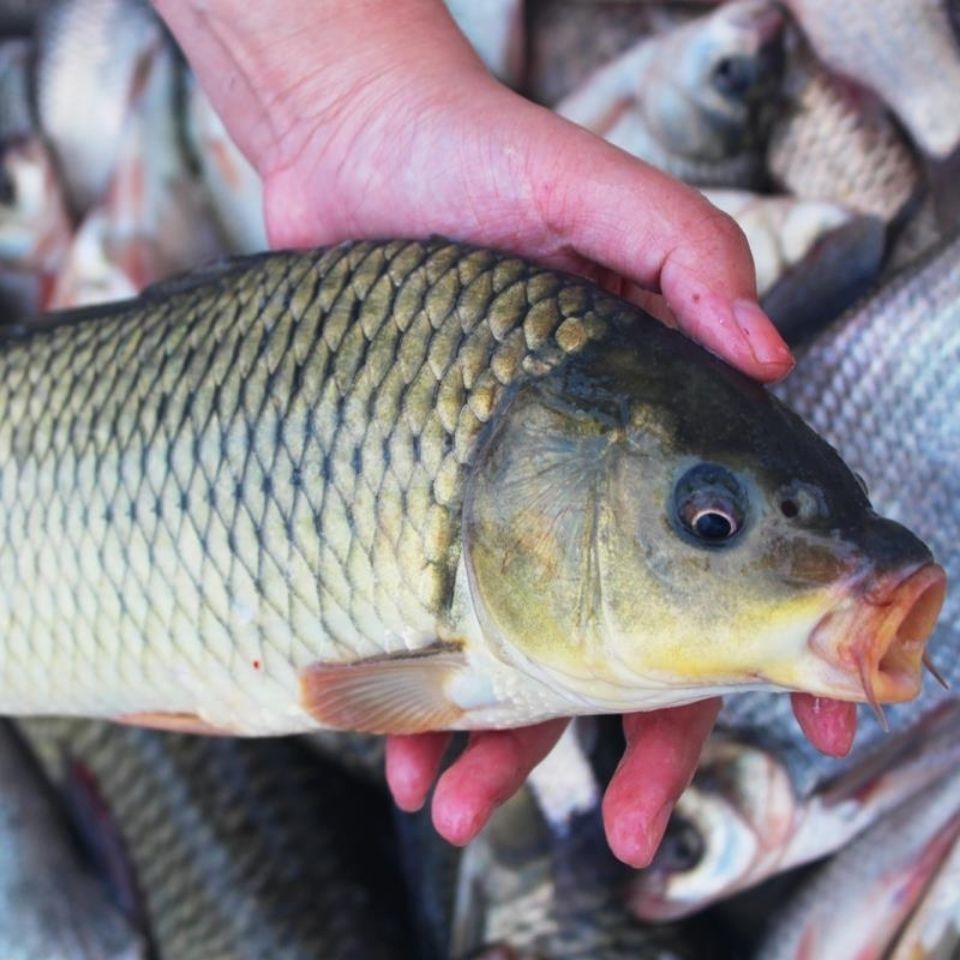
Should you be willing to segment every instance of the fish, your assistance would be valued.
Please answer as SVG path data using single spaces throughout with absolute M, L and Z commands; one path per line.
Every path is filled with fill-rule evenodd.
M 852 467 L 867 479 L 876 508 L 919 531 L 943 560 L 949 577 L 960 576 L 960 483 L 953 468 L 960 459 L 960 424 L 953 414 L 960 388 L 960 239 L 957 235 L 884 282 L 873 294 L 834 323 L 801 351 L 797 368 L 776 391 L 846 454 Z M 825 852 L 823 842 L 835 848 L 852 834 L 819 827 L 801 844 L 794 833 L 797 799 L 806 805 L 874 751 L 889 748 L 883 728 L 862 710 L 858 738 L 850 757 L 840 762 L 824 758 L 794 735 L 789 706 L 781 697 L 750 694 L 727 698 L 718 726 L 736 740 L 752 741 L 759 750 L 725 766 L 703 790 L 698 782 L 681 802 L 717 812 L 701 830 L 690 824 L 705 817 L 688 812 L 680 831 L 685 847 L 695 849 L 698 856 L 662 865 L 637 883 L 634 902 L 640 916 L 670 916 L 694 910 L 736 888 L 758 882 L 783 863 L 789 848 L 806 860 Z M 925 738 L 925 723 L 955 701 L 960 682 L 960 605 L 950 596 L 930 647 L 950 690 L 928 689 L 919 699 L 887 709 L 889 728 L 906 743 Z M 748 788 L 752 784 L 775 782 L 787 814 L 771 827 L 759 825 L 760 801 Z M 857 803 L 858 815 L 838 822 L 860 829 L 875 816 L 875 805 Z M 752 851 L 732 865 L 731 850 L 754 851 L 760 846 L 767 860 L 759 870 Z M 871 464 L 894 464 L 909 456 L 909 471 L 871 469 Z M 921 775 L 907 764 L 902 781 L 908 789 Z M 918 769 L 929 769 L 925 753 L 917 746 Z M 887 783 L 899 790 L 895 770 Z M 874 788 L 872 798 L 892 795 Z
M 923 153 L 935 158 L 946 158 L 960 146 L 960 114 L 955 108 L 960 82 L 960 45 L 951 27 L 946 0 L 933 0 L 919 4 L 904 0 L 859 0 L 838 4 L 825 0 L 786 0 L 787 5 L 807 36 L 818 57 L 828 69 L 874 91 L 894 111 Z
M 72 214 L 80 218 L 103 199 L 119 156 L 128 114 L 140 82 L 142 70 L 157 50 L 167 43 L 161 23 L 144 0 L 50 0 L 44 4 L 37 23 L 37 58 L 35 84 L 38 118 L 62 178 Z
M 911 207 L 922 190 L 922 169 L 910 146 L 885 107 L 878 99 L 825 70 L 803 44 L 791 44 L 783 81 L 778 114 L 772 123 L 766 148 L 766 167 L 778 190 L 803 198 L 834 202 L 892 224 Z
M 381 960 L 411 956 L 412 945 L 402 917 L 403 890 L 391 860 L 392 841 L 386 798 L 336 767 L 322 762 L 295 740 L 204 738 L 120 726 L 99 721 L 30 718 L 17 724 L 52 780 L 65 788 L 81 774 L 102 799 L 102 817 L 117 828 L 131 864 L 158 960 L 204 960 L 215 957 L 249 960 L 271 957 L 318 960 L 361 957 Z
M 737 690 L 782 688 L 876 704 L 912 699 L 920 690 L 924 645 L 944 600 L 945 576 L 925 545 L 902 526 L 875 515 L 863 487 L 834 450 L 763 388 L 635 307 L 578 277 L 543 269 L 519 258 L 441 240 L 354 242 L 306 253 L 270 253 L 169 282 L 132 302 L 65 314 L 8 332 L 0 347 L 0 491 L 9 547 L 0 556 L 0 712 L 98 716 L 186 731 L 267 735 L 330 727 L 376 733 L 519 726 L 556 716 L 658 708 Z
M 137 90 L 131 94 L 124 123 L 118 139 L 115 165 L 103 198 L 85 216 L 58 272 L 48 304 L 49 309 L 63 309 L 128 298 L 153 283 L 184 271 L 194 264 L 208 262 L 223 256 L 226 250 L 208 198 L 207 187 L 195 177 L 179 145 L 175 90 L 178 67 L 174 51 L 163 44 L 141 57 Z
M 0 295 L 4 302 L 4 322 L 29 318 L 48 308 L 55 279 L 71 242 L 73 227 L 53 161 L 37 126 L 30 98 L 30 66 L 33 53 L 32 43 L 24 39 L 0 40 Z
M 777 86 L 780 68 L 784 19 L 779 7 L 764 0 L 736 0 L 669 33 L 638 42 L 597 71 L 555 106 L 556 112 L 670 174 L 700 186 L 756 187 L 763 181 L 762 154 L 769 117 L 764 105 L 768 93 Z
M 538 805 L 533 788 L 525 786 L 494 813 L 488 825 L 461 857 L 449 956 L 456 958 L 509 958 L 513 960 L 628 960 L 679 960 L 710 955 L 675 927 L 646 925 L 636 920 L 628 910 L 620 890 L 630 869 L 615 860 L 603 841 L 603 827 L 598 806 L 573 814 L 562 831 L 552 827 Z
M 921 900 L 897 937 L 895 944 L 888 954 L 888 960 L 951 960 L 960 948 L 960 902 L 957 895 L 960 890 L 960 843 L 954 841 L 952 847 L 931 881 Z
M 663 7 L 654 4 L 610 2 L 584 3 L 579 0 L 540 0 L 527 4 L 528 36 L 528 63 L 523 91 L 528 97 L 541 104 L 553 106 L 587 79 L 591 73 L 616 57 L 643 37 L 665 32 L 693 19 L 690 10 L 686 5 Z
M 840 763 L 806 758 L 802 744 L 779 722 L 772 736 L 760 728 L 735 734 L 721 725 L 707 746 L 692 784 L 678 801 L 662 845 L 651 866 L 630 880 L 629 901 L 638 918 L 654 922 L 680 919 L 792 869 L 831 854 L 845 846 L 894 809 L 956 768 L 960 759 L 960 702 L 944 703 L 912 725 L 905 726 L 880 746 L 855 750 L 853 756 Z
M 267 250 L 268 244 L 264 215 L 262 183 L 256 171 L 232 140 L 212 105 L 193 75 L 185 77 L 187 105 L 186 135 L 192 157 L 199 168 L 212 213 L 220 227 L 225 253 L 246 254 Z
M 146 942 L 140 931 L 129 924 L 79 850 L 64 809 L 10 721 L 0 722 L 0 922 L 0 955 L 7 960 L 146 960 Z
M 879 272 L 885 251 L 886 225 L 880 218 L 850 210 L 834 203 L 783 196 L 763 196 L 744 191 L 714 189 L 702 191 L 709 201 L 734 218 L 746 236 L 756 269 L 758 294 L 765 310 L 787 339 L 797 340 L 811 320 L 822 323 L 824 317 L 835 317 L 864 293 Z
M 782 960 L 815 957 L 824 960 L 879 960 L 883 958 L 901 926 L 960 833 L 960 777 L 954 772 L 889 815 L 824 865 L 785 906 L 772 921 L 756 953 L 755 960 Z

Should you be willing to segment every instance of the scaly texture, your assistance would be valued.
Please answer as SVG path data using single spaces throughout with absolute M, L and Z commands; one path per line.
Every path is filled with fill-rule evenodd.
M 313 253 L 268 255 L 109 310 L 96 310 L 4 342 L 0 362 L 0 504 L 6 548 L 0 558 L 0 708 L 7 712 L 68 711 L 97 715 L 149 711 L 201 712 L 206 722 L 240 732 L 289 732 L 317 725 L 298 704 L 298 670 L 317 661 L 351 660 L 434 644 L 452 597 L 465 471 L 479 436 L 512 382 L 543 372 L 605 330 L 603 316 L 625 312 L 623 304 L 580 282 L 501 255 L 434 241 L 354 244 Z
M 803 353 L 795 371 L 776 392 L 842 452 L 850 466 L 865 475 L 876 510 L 908 525 L 926 540 L 954 586 L 960 582 L 960 419 L 955 415 L 960 397 L 960 238 L 954 238 L 922 261 L 908 268 L 839 320 Z M 861 709 L 861 726 L 854 753 L 844 765 L 822 757 L 796 732 L 786 699 L 767 694 L 730 697 L 721 716 L 721 724 L 783 740 L 802 793 L 813 789 L 813 784 L 849 765 L 884 738 L 882 730 L 867 708 Z M 949 589 L 938 627 L 929 645 L 930 655 L 956 694 L 960 681 L 960 589 Z M 923 695 L 915 701 L 885 708 L 893 729 L 909 727 L 948 695 L 929 679 Z M 867 469 L 869 464 L 885 464 L 883 471 Z
M 90 775 L 125 843 L 160 960 L 347 960 L 360 957 L 381 960 L 409 956 L 401 919 L 402 891 L 391 866 L 383 833 L 369 824 L 386 822 L 386 801 L 336 768 L 321 763 L 292 740 L 245 740 L 191 737 L 127 728 L 96 721 L 28 720 L 20 725 L 50 774 L 60 782 L 76 767 Z

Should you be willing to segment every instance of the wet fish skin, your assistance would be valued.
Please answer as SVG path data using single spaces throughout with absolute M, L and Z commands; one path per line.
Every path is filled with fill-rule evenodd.
M 889 280 L 806 347 L 795 371 L 777 392 L 849 455 L 851 465 L 865 477 L 876 507 L 924 534 L 943 559 L 949 578 L 960 576 L 960 512 L 960 484 L 954 467 L 960 460 L 960 425 L 953 413 L 960 389 L 960 240 L 957 236 Z M 718 723 L 729 735 L 755 744 L 777 768 L 774 778 L 805 802 L 886 744 L 887 736 L 868 710 L 860 710 L 858 738 L 849 757 L 839 762 L 822 756 L 799 736 L 787 700 L 762 693 L 728 697 Z M 726 867 L 710 879 L 701 863 L 710 864 L 712 852 L 735 848 L 738 824 L 750 823 L 756 810 L 741 803 L 738 815 L 722 804 L 725 813 L 712 820 L 712 830 L 698 838 L 708 852 L 693 865 L 674 870 L 672 880 L 662 876 L 636 898 L 642 916 L 674 915 L 722 895 L 729 883 L 743 882 Z M 945 702 L 954 703 L 960 683 L 960 607 L 957 596 L 950 596 L 929 650 L 952 690 L 944 691 L 929 681 L 920 699 L 886 709 L 891 730 L 910 736 Z M 898 464 L 909 456 L 909 470 L 871 468 L 871 464 Z M 682 889 L 688 882 L 700 884 L 697 896 L 665 892 Z M 698 783 L 680 805 L 697 799 Z M 784 830 L 781 843 L 793 840 L 792 830 Z
M 781 96 L 782 106 L 771 126 L 766 153 L 766 165 L 777 187 L 789 194 L 815 200 L 835 202 L 890 223 L 899 217 L 921 190 L 921 169 L 908 143 L 880 102 L 869 94 L 830 74 L 804 45 L 793 42 L 790 47 Z
M 670 174 L 698 185 L 753 188 L 763 180 L 760 160 L 768 119 L 763 108 L 764 94 L 775 84 L 779 71 L 782 16 L 776 5 L 759 0 L 737 0 L 666 34 L 640 41 L 594 74 L 555 106 L 557 112 Z
M 924 153 L 942 159 L 960 146 L 960 114 L 956 109 L 957 92 L 960 88 L 960 47 L 950 25 L 946 0 L 927 0 L 921 4 L 905 0 L 853 0 L 839 5 L 828 0 L 787 0 L 787 4 L 809 38 L 819 58 L 828 68 L 874 90 L 893 109 Z
M 874 960 L 884 957 L 899 929 L 960 833 L 960 777 L 954 774 L 925 791 L 873 827 L 821 868 L 812 880 L 806 883 L 772 924 L 756 954 L 756 960 L 800 960 L 811 955 L 826 960 L 847 960 L 851 957 Z
M 835 663 L 832 644 L 850 639 L 820 621 L 841 602 L 846 616 L 876 616 L 871 602 L 846 603 L 848 592 L 900 577 L 883 616 L 899 615 L 902 588 L 941 589 L 927 549 L 900 526 L 872 517 L 862 488 L 833 451 L 758 386 L 675 333 L 586 282 L 495 253 L 437 241 L 350 244 L 308 254 L 269 254 L 152 291 L 141 300 L 10 333 L 0 353 L 4 516 L 17 546 L 0 557 L 0 617 L 4 640 L 0 708 L 7 711 L 90 713 L 183 729 L 268 734 L 334 726 L 374 732 L 521 724 L 552 715 L 651 708 L 766 682 L 863 699 L 862 675 Z M 753 533 L 722 552 L 691 541 L 664 522 L 665 501 L 671 497 L 720 497 L 722 510 L 749 510 Z M 825 506 L 793 523 L 780 500 L 798 481 L 823 491 Z M 607 471 L 601 515 L 618 515 L 617 529 L 593 540 L 587 506 Z M 865 668 L 883 700 L 911 695 L 913 679 Z M 581 566 L 583 538 L 596 544 L 601 581 Z M 587 615 L 599 587 L 611 604 L 602 623 Z M 726 484 L 727 494 L 701 492 L 703 470 Z M 608 431 L 630 409 L 624 448 Z M 654 600 L 668 582 L 681 600 Z M 776 625 L 777 656 L 770 660 L 770 624 Z M 641 545 L 630 530 L 654 531 Z M 547 529 L 560 539 L 530 538 Z M 716 424 L 702 412 L 723 410 Z
M 141 894 L 158 960 L 208 960 L 212 957 L 252 960 L 283 957 L 287 960 L 334 960 L 367 957 L 385 960 L 412 955 L 402 916 L 402 892 L 389 855 L 387 799 L 339 769 L 316 758 L 293 740 L 244 740 L 177 735 L 91 721 L 31 719 L 18 724 L 52 778 L 62 784 L 77 765 L 93 780 L 123 838 Z
M 81 856 L 60 803 L 10 722 L 0 722 L 0 936 L 0 955 L 6 960 L 146 960 L 146 944 L 139 931 L 133 929 L 108 897 L 104 886 Z

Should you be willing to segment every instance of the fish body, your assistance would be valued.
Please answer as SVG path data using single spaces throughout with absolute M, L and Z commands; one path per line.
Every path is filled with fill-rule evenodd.
M 673 928 L 645 926 L 631 915 L 622 897 L 622 885 L 630 870 L 613 858 L 606 846 L 598 807 L 574 815 L 561 832 L 551 827 L 540 810 L 531 787 L 525 787 L 496 811 L 480 837 L 462 854 L 450 953 L 451 957 L 507 957 L 528 960 L 628 960 L 676 960 L 706 956 Z
M 190 730 L 269 734 L 331 726 L 375 732 L 520 725 L 551 716 L 655 708 L 737 689 L 782 686 L 857 700 L 896 701 L 916 694 L 924 642 L 943 600 L 943 574 L 908 530 L 873 515 L 860 484 L 830 447 L 760 387 L 633 307 L 585 282 L 496 253 L 435 241 L 348 244 L 311 253 L 263 255 L 152 290 L 139 301 L 72 314 L 8 333 L 0 351 L 2 506 L 9 546 L 0 557 L 0 710 L 87 714 Z
M 960 46 L 950 24 L 946 0 L 925 0 L 919 3 L 903 0 L 854 0 L 840 4 L 825 0 L 788 0 L 789 8 L 802 27 L 821 61 L 831 70 L 875 91 L 892 108 L 920 148 L 931 157 L 948 157 L 960 144 L 960 114 L 955 107 L 960 86 Z
M 759 0 L 739 0 L 660 36 L 643 39 L 599 70 L 556 105 L 556 112 L 673 175 L 701 186 L 752 187 L 758 182 L 765 123 L 762 106 L 764 92 L 771 88 L 777 76 L 783 17 L 775 5 Z
M 139 932 L 133 929 L 109 898 L 99 878 L 82 858 L 68 826 L 66 814 L 35 762 L 8 720 L 0 726 L 0 922 L 0 955 L 7 960 L 145 960 L 146 944 Z
M 960 949 L 960 843 L 954 842 L 953 847 L 937 871 L 923 897 L 897 938 L 895 945 L 888 955 L 889 960 L 952 960 Z
M 742 745 L 710 775 L 700 779 L 680 802 L 683 822 L 693 827 L 701 853 L 693 863 L 651 871 L 636 886 L 635 904 L 641 917 L 677 916 L 796 863 L 805 862 L 843 844 L 893 802 L 920 788 L 944 760 L 955 762 L 934 743 L 934 754 L 926 753 L 930 723 L 939 723 L 938 710 L 955 710 L 960 676 L 960 614 L 956 597 L 949 599 L 930 650 L 951 690 L 945 692 L 931 683 L 920 699 L 888 708 L 887 720 L 895 736 L 892 743 L 868 710 L 861 710 L 858 738 L 849 758 L 838 762 L 822 756 L 797 735 L 789 704 L 782 698 L 757 693 L 728 698 L 719 719 L 719 728 Z M 960 425 L 953 413 L 960 391 L 960 239 L 954 238 L 886 282 L 806 347 L 794 372 L 777 391 L 844 451 L 865 478 L 876 506 L 925 535 L 944 561 L 949 576 L 960 576 L 960 519 L 956 509 L 960 491 L 954 465 L 960 461 Z M 767 817 L 772 807 L 750 785 L 773 783 L 783 816 Z M 844 781 L 855 784 L 857 778 L 874 786 L 838 804 Z M 909 460 L 909 469 L 877 469 L 870 464 L 897 464 Z M 865 762 L 877 771 L 869 778 L 855 771 Z M 899 751 L 898 740 L 906 750 L 899 761 L 887 751 Z M 955 737 L 946 726 L 948 744 Z
M 849 208 L 891 222 L 901 215 L 921 189 L 921 170 L 910 146 L 882 104 L 868 93 L 827 72 L 804 47 L 792 48 L 784 78 L 781 109 L 771 126 L 765 162 L 774 181 L 781 190 L 799 197 L 839 203 Z
M 224 238 L 227 251 L 235 254 L 254 253 L 268 248 L 263 208 L 262 184 L 256 171 L 232 140 L 210 102 L 192 75 L 188 80 L 187 132 L 193 153 L 199 166 L 205 189 Z
M 79 771 L 102 801 L 102 816 L 118 830 L 139 892 L 158 960 L 207 960 L 217 956 L 236 960 L 332 960 L 362 957 L 380 960 L 410 956 L 407 933 L 400 918 L 402 891 L 389 863 L 387 800 L 335 767 L 321 762 L 294 740 L 244 740 L 173 735 L 93 721 L 25 720 L 20 727 L 53 780 L 66 788 Z
M 954 773 L 889 815 L 825 865 L 805 884 L 771 925 L 756 955 L 757 960 L 802 960 L 810 956 L 830 960 L 881 960 L 887 953 L 899 929 L 960 834 L 960 778 Z

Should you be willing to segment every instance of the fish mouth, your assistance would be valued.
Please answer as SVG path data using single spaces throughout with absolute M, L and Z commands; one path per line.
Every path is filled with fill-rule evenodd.
M 924 665 L 937 675 L 926 655 L 926 644 L 932 634 L 945 598 L 947 580 L 945 570 L 931 561 L 909 571 L 889 572 L 860 581 L 840 605 L 820 619 L 811 638 L 811 649 L 844 675 L 838 686 L 827 694 L 836 698 L 869 702 L 878 712 L 880 704 L 902 702 L 913 699 L 920 691 Z

